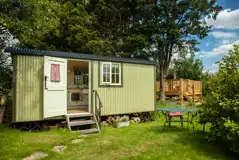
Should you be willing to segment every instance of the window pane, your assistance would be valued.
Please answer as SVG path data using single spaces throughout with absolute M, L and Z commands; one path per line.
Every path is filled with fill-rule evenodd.
M 112 74 L 112 83 L 116 83 L 116 81 L 115 74 Z
M 106 65 L 103 65 L 103 72 L 106 72 Z
M 103 64 L 103 72 L 109 72 L 110 70 L 110 65 L 108 64 Z
M 106 82 L 106 74 L 103 74 L 103 82 Z
M 116 82 L 115 83 L 119 84 L 120 83 L 120 79 L 118 78 L 120 78 L 118 74 L 115 75 L 116 79 Z
M 102 78 L 102 82 L 106 83 L 110 83 L 110 64 L 103 64 L 103 69 Z
M 107 64 L 107 71 L 109 74 L 110 70 L 110 64 Z
M 114 67 L 116 67 L 116 72 L 114 73 L 119 73 L 119 64 L 118 64 Z
M 51 70 L 50 75 L 51 73 L 50 77 L 51 81 L 58 82 L 60 81 L 60 64 L 51 64 Z
M 110 82 L 109 78 L 109 74 L 108 73 L 104 73 L 103 76 L 103 82 Z
M 112 73 L 115 73 L 115 64 L 112 64 Z
M 107 78 L 106 77 L 106 82 L 110 82 L 110 74 L 106 74 L 108 75 L 106 76 Z

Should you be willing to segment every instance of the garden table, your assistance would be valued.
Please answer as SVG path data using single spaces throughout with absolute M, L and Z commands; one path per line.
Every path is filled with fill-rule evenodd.
M 197 114 L 198 109 L 196 108 L 159 108 L 157 109 L 160 113 L 161 111 L 165 117 L 164 128 L 166 127 L 166 123 L 168 123 L 169 127 L 171 126 L 171 122 L 181 122 L 182 126 L 183 129 L 183 123 L 185 122 L 191 124 L 192 124 L 193 128 L 193 132 L 194 130 L 194 126 L 193 119 Z M 175 112 L 188 113 L 188 117 L 187 120 L 182 120 L 184 119 L 178 120 L 172 120 L 172 118 L 169 118 L 169 112 Z

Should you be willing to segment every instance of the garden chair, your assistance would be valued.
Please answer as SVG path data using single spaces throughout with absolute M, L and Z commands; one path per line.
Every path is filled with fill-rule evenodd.
M 169 127 L 171 127 L 171 122 L 176 121 L 174 120 L 172 121 L 173 118 L 178 118 L 179 117 L 181 122 L 181 126 L 183 129 L 183 114 L 180 112 L 168 112 Z M 175 107 L 170 107 L 173 105 L 169 104 L 168 103 L 168 107 L 171 108 L 178 108 L 174 106 Z

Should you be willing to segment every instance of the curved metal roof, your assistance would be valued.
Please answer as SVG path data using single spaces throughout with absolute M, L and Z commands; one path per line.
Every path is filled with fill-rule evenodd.
M 11 53 L 13 55 L 20 55 L 39 56 L 45 56 L 60 57 L 64 58 L 81 59 L 92 60 L 103 61 L 120 62 L 137 64 L 156 65 L 156 63 L 152 61 L 146 60 L 137 59 L 131 58 L 125 58 L 113 56 L 99 56 L 91 54 L 76 53 L 70 52 L 52 51 L 45 50 L 27 49 L 11 47 L 8 47 L 3 51 Z

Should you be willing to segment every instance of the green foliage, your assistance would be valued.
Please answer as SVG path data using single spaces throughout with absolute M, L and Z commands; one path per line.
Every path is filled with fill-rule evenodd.
M 81 52 L 91 52 L 102 55 L 114 55 L 128 57 L 134 57 L 146 59 L 151 56 L 159 61 L 161 51 L 165 52 L 166 63 L 166 69 L 169 64 L 172 53 L 172 49 L 176 48 L 178 49 L 185 45 L 190 46 L 196 44 L 195 37 L 203 38 L 211 28 L 203 25 L 201 18 L 206 15 L 215 17 L 220 9 L 213 0 L 209 1 L 206 0 L 196 1 L 187 0 L 181 1 L 162 0 L 158 1 L 140 1 L 136 0 L 128 1 L 114 0 L 116 1 L 97 0 L 85 1 L 87 0 L 71 1 L 49 0 L 23 0 L 11 1 L 5 0 L 0 2 L 0 24 L 9 30 L 20 42 L 20 46 L 29 48 L 48 49 Z M 156 46 L 157 52 L 151 52 L 152 46 Z
M 174 67 L 168 72 L 172 74 L 174 73 L 172 72 L 176 72 L 177 77 L 180 78 L 187 79 L 198 80 L 202 80 L 203 74 L 203 65 L 201 60 L 197 59 L 196 60 L 194 54 L 187 58 L 184 54 L 183 56 L 182 56 L 178 59 L 174 61 Z
M 215 19 L 217 15 L 221 9 L 221 7 L 217 5 L 215 0 L 182 0 L 178 1 L 166 0 L 156 0 L 151 6 L 151 10 L 144 20 L 142 22 L 145 28 L 149 28 L 151 32 L 150 41 L 155 49 L 151 54 L 158 63 L 160 74 L 160 82 L 161 86 L 160 92 L 161 100 L 164 100 L 163 81 L 167 74 L 173 55 L 187 49 L 191 51 L 196 51 L 199 50 L 195 47 L 198 43 L 197 39 L 203 39 L 208 33 L 212 27 L 206 25 L 206 21 L 202 20 L 205 16 L 213 17 Z
M 44 42 L 45 34 L 47 34 L 54 29 L 60 24 L 60 20 L 56 12 L 60 9 L 60 5 L 55 1 L 49 1 L 41 0 L 37 1 L 33 0 L 8 1 L 7 1 L 1 1 L 0 4 L 1 13 L 0 16 L 0 25 L 8 29 L 15 37 L 19 39 L 20 45 L 24 47 L 35 48 L 42 48 L 46 45 Z
M 94 24 L 93 23 L 94 16 L 85 11 L 85 4 L 80 1 L 60 1 L 56 0 L 52 1 L 48 0 L 41 0 L 37 1 L 33 0 L 22 0 L 20 1 L 4 1 L 0 2 L 0 8 L 2 11 L 0 15 L 0 24 L 9 30 L 20 42 L 21 47 L 44 49 L 60 50 L 67 51 L 82 52 L 86 52 L 95 51 L 91 44 L 94 42 L 100 43 L 101 41 L 98 36 L 98 31 L 93 29 Z
M 217 75 L 213 73 L 205 72 L 204 74 L 203 72 L 202 79 L 202 90 L 203 96 L 207 96 L 206 95 L 211 93 L 213 89 L 213 87 L 214 89 L 216 85 L 217 87 L 217 81 L 218 83 L 217 76 Z
M 179 1 L 165 0 L 159 0 L 152 3 L 151 11 L 147 18 L 143 23 L 146 27 L 151 29 L 152 33 L 151 40 L 152 44 L 154 44 L 156 51 L 152 53 L 156 60 L 158 60 L 159 64 L 165 68 L 164 71 L 166 73 L 171 60 L 172 55 L 186 49 L 186 48 L 193 51 L 198 50 L 194 47 L 198 42 L 195 38 L 204 38 L 210 30 L 210 27 L 206 25 L 202 18 L 206 16 L 211 16 L 216 19 L 217 14 L 221 9 L 221 7 L 217 5 L 215 0 L 207 1 L 209 0 L 183 0 Z
M 10 33 L 5 29 L 1 27 L 0 28 L 0 78 L 0 91 L 6 93 L 10 92 L 10 91 L 12 84 L 12 71 L 11 66 L 10 55 L 2 52 L 4 47 L 9 44 L 9 41 L 12 40 L 11 37 Z
M 104 43 L 100 43 L 100 54 L 114 55 L 126 57 L 138 57 L 140 52 L 140 56 L 144 55 L 143 49 L 149 45 L 148 36 L 144 34 L 146 29 L 141 22 L 144 17 L 144 14 L 150 10 L 145 10 L 146 4 L 140 2 L 136 0 L 128 1 L 116 0 L 112 1 L 102 0 L 92 0 L 87 6 L 87 11 L 94 14 L 96 19 L 95 20 L 95 24 L 94 28 L 99 31 L 99 38 L 104 40 Z M 149 57 L 142 57 L 147 59 Z
M 79 52 L 93 52 L 94 54 L 107 55 L 114 55 L 126 57 L 133 57 L 148 58 L 144 55 L 143 50 L 149 43 L 146 35 L 143 34 L 144 29 L 140 22 L 144 13 L 142 11 L 146 4 L 136 1 L 122 1 L 118 0 L 114 1 L 98 0 L 89 1 L 87 4 L 85 0 L 81 1 L 75 1 L 43 0 L 37 1 L 31 0 L 9 1 L 0 1 L 0 8 L 2 12 L 0 14 L 0 24 L 9 30 L 20 42 L 20 47 L 57 50 Z
M 202 111 L 201 110 L 200 119 L 201 123 L 211 123 L 212 125 L 210 129 L 210 133 L 209 140 L 214 141 L 221 140 L 229 144 L 230 149 L 234 151 L 239 153 L 239 99 L 238 101 L 239 95 L 239 69 L 238 71 L 239 63 L 239 47 L 235 45 L 234 50 L 230 51 L 228 55 L 224 56 L 221 62 L 218 62 L 219 66 L 219 70 L 217 74 L 212 77 L 214 78 L 211 82 L 211 93 L 206 95 Z

